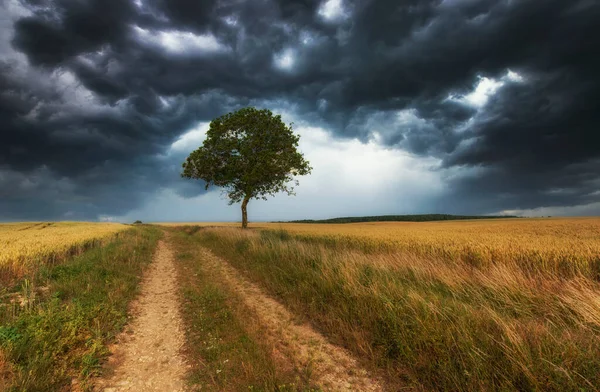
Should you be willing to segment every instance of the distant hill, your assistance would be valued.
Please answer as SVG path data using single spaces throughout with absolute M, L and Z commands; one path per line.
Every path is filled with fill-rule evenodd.
M 461 215 L 439 214 L 421 214 L 417 215 L 391 215 L 375 216 L 353 217 L 343 217 L 320 220 L 298 220 L 278 223 L 350 223 L 367 222 L 390 221 L 422 222 L 432 221 L 455 220 L 487 219 L 516 218 L 518 216 L 475 216 Z

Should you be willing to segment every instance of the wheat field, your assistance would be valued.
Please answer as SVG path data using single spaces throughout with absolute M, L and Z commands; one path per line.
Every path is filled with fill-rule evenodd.
M 487 266 L 499 263 L 504 265 L 511 264 L 526 271 L 572 276 L 576 274 L 582 274 L 596 279 L 600 278 L 600 217 L 582 217 L 578 218 L 528 218 L 419 222 L 374 222 L 333 224 L 311 223 L 250 223 L 249 227 L 254 229 L 285 230 L 293 235 L 312 240 L 369 250 L 406 251 L 420 256 L 439 258 L 449 261 L 465 262 L 477 266 Z M 239 227 L 240 223 L 197 222 L 184 224 L 205 227 L 217 226 Z M 167 226 L 179 226 L 183 223 L 163 223 Z
M 570 276 L 580 274 L 600 279 L 600 218 L 594 217 L 583 218 L 545 218 L 457 221 L 421 222 L 381 222 L 334 224 L 276 223 L 256 223 L 250 227 L 281 230 L 310 239 L 357 246 L 363 249 L 405 251 L 425 257 L 441 258 L 447 261 L 462 261 L 478 266 L 488 266 L 494 264 L 514 264 L 524 270 Z
M 200 230 L 186 229 L 191 235 L 264 287 L 299 314 L 304 315 L 333 339 L 388 372 L 394 384 L 405 383 L 407 390 L 444 390 L 461 391 L 486 390 L 595 391 L 600 383 L 600 298 L 599 266 L 600 248 L 600 218 L 570 218 L 566 219 L 527 219 L 445 222 L 332 224 L 254 224 L 259 230 L 242 230 L 225 227 Z
M 8 279 L 8 275 L 15 276 L 21 275 L 34 266 L 58 260 L 68 255 L 77 253 L 127 228 L 127 226 L 113 223 L 67 222 L 28 222 L 24 223 L 10 223 L 0 224 L 0 278 Z

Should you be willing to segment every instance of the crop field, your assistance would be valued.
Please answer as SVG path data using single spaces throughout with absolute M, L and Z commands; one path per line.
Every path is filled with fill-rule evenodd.
M 243 231 L 226 227 L 190 231 L 203 245 L 227 260 L 243 274 L 264 287 L 298 314 L 302 314 L 334 341 L 348 348 L 387 374 L 392 386 L 418 390 L 542 390 L 546 391 L 597 390 L 600 383 L 600 218 L 573 219 L 524 219 L 447 222 L 331 224 L 253 224 L 254 230 Z
M 395 252 L 402 251 L 426 257 L 442 258 L 447 261 L 460 261 L 479 266 L 501 263 L 505 265 L 512 264 L 521 269 L 548 274 L 571 275 L 578 274 L 600 278 L 600 218 L 552 218 L 419 222 L 379 222 L 332 224 L 310 223 L 250 223 L 249 227 L 258 230 L 267 230 L 285 231 L 291 235 L 311 241 L 320 242 L 343 247 L 350 247 L 370 252 L 385 251 Z M 195 223 L 164 223 L 160 225 L 171 226 L 190 225 L 204 227 L 239 227 L 240 223 L 199 222 Z
M 29 222 L 25 223 L 12 223 L 0 224 L 0 275 L 0 281 L 6 280 L 9 275 L 23 275 L 28 268 L 44 263 L 58 260 L 68 255 L 78 253 L 111 236 L 127 228 L 125 225 L 109 223 L 63 222 Z
M 422 222 L 381 222 L 334 224 L 296 223 L 250 223 L 250 230 L 241 230 L 237 222 L 169 223 L 133 226 L 92 223 L 24 223 L 0 225 L 0 272 L 11 272 L 21 283 L 6 287 L 0 301 L 0 391 L 4 383 L 20 390 L 57 390 L 76 376 L 89 389 L 106 372 L 103 361 L 109 354 L 106 348 L 125 325 L 128 302 L 140 292 L 138 286 L 143 273 L 152 273 L 159 293 L 176 293 L 181 306 L 183 353 L 190 365 L 185 381 L 201 390 L 340 390 L 323 382 L 345 383 L 348 375 L 369 375 L 356 381 L 383 391 L 511 391 L 600 391 L 600 218 L 538 218 L 522 219 Z M 341 364 L 325 354 L 341 349 L 357 361 Z M 142 302 L 163 314 L 164 299 L 154 296 Z M 143 327 L 160 330 L 158 319 L 146 318 Z M 172 264 L 168 269 L 146 268 L 154 260 Z M 183 375 L 160 362 L 156 369 Z M 314 344 L 313 335 L 328 345 Z M 368 390 L 353 386 L 350 390 Z
M 478 220 L 466 221 L 416 222 L 382 222 L 339 224 L 257 223 L 252 227 L 284 230 L 302 237 L 361 247 L 365 249 L 385 249 L 406 251 L 428 257 L 440 257 L 448 261 L 459 260 L 478 265 L 489 265 L 497 263 L 510 264 L 514 263 L 523 268 L 547 273 L 570 274 L 580 273 L 600 278 L 600 218 L 540 218 L 535 219 Z

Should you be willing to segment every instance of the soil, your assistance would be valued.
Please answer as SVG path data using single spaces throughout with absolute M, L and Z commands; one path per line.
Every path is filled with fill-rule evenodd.
M 183 325 L 179 310 L 179 299 L 177 293 L 177 283 L 173 255 L 166 241 L 160 241 L 153 262 L 142 284 L 140 297 L 132 306 L 134 318 L 121 334 L 112 348 L 113 355 L 109 359 L 105 377 L 98 380 L 93 390 L 106 392 L 129 391 L 162 391 L 177 392 L 186 390 L 184 379 L 187 366 L 180 352 L 184 342 Z

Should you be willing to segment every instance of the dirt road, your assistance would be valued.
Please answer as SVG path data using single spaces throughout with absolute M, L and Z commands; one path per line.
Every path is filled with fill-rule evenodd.
M 163 240 L 159 243 L 154 261 L 142 284 L 140 296 L 133 307 L 133 320 L 125 329 L 113 347 L 113 354 L 109 360 L 105 376 L 95 384 L 95 390 L 104 392 L 131 391 L 162 391 L 177 392 L 186 390 L 184 379 L 187 368 L 184 358 L 180 354 L 184 339 L 182 320 L 179 313 L 176 272 L 172 253 L 167 242 Z M 365 371 L 347 351 L 330 343 L 308 324 L 298 324 L 295 317 L 281 304 L 264 293 L 260 288 L 243 277 L 224 260 L 215 255 L 204 247 L 199 261 L 204 267 L 217 271 L 231 291 L 240 297 L 265 328 L 266 334 L 265 338 L 273 348 L 273 356 L 281 366 L 290 367 L 303 371 L 309 369 L 312 381 L 326 391 L 381 391 L 381 383 Z
M 113 348 L 113 353 L 107 367 L 107 377 L 99 379 L 94 390 L 107 392 L 128 391 L 167 391 L 172 392 L 185 391 L 184 377 L 187 365 L 180 353 L 180 349 L 184 343 L 183 325 L 179 312 L 176 275 L 172 253 L 166 241 L 160 241 L 154 260 L 142 284 L 140 296 L 133 306 L 133 320 L 119 337 Z

